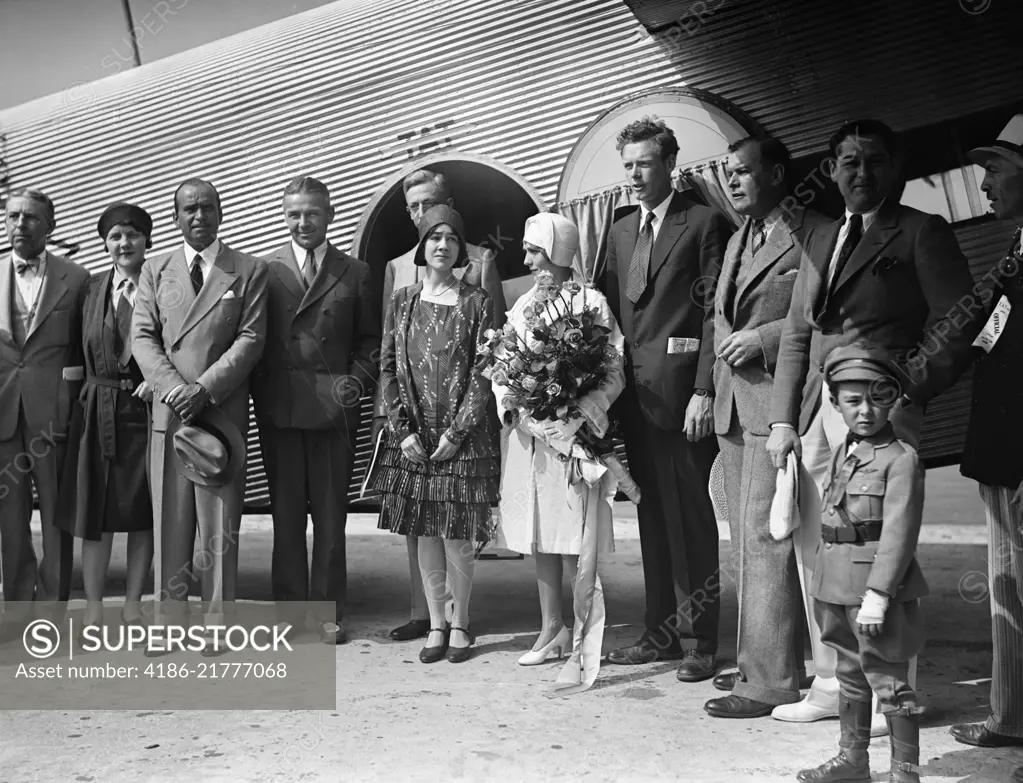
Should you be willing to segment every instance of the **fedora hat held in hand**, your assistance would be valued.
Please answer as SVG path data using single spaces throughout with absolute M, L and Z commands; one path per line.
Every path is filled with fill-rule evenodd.
M 224 485 L 233 480 L 244 467 L 246 456 L 246 443 L 240 431 L 221 409 L 213 405 L 207 405 L 192 424 L 186 425 L 176 416 L 172 418 L 165 436 L 172 439 L 178 472 L 197 485 L 214 487 Z

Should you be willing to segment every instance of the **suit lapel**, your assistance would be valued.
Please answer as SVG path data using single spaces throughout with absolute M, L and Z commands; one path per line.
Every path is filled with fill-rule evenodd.
M 275 262 L 271 266 L 275 274 L 282 283 L 298 302 L 302 301 L 306 292 L 301 277 L 301 272 L 290 241 L 285 246 L 279 249 L 275 257 Z
M 716 295 L 718 300 L 717 307 L 730 325 L 734 323 L 732 303 L 737 300 L 734 294 L 737 273 L 751 228 L 751 220 L 747 218 L 743 225 L 728 244 L 719 279 L 724 283 L 717 287 Z
M 329 244 L 323 261 L 310 287 L 306 293 L 297 311 L 296 316 L 320 300 L 328 291 L 332 289 L 343 275 L 349 266 L 345 257 L 331 245 Z
M 851 279 L 868 263 L 874 258 L 902 231 L 898 226 L 897 213 L 898 203 L 895 204 L 896 209 L 889 210 L 886 203 L 878 212 L 869 229 L 865 231 L 861 240 L 846 263 L 832 290 L 832 296 Z
M 187 318 L 196 298 L 188 269 L 190 261 L 186 256 L 183 248 L 178 248 L 172 255 L 164 267 L 157 282 L 156 303 L 161 310 L 183 311 Z M 185 316 L 179 321 L 169 318 L 167 322 L 168 331 L 177 330 L 172 336 L 170 344 L 175 345 L 182 334 L 185 321 Z
M 745 275 L 741 286 L 737 292 L 735 300 L 737 309 L 741 298 L 748 292 L 752 285 L 784 255 L 793 247 L 792 232 L 798 229 L 802 224 L 802 217 L 800 216 L 797 223 L 790 225 L 782 219 L 775 223 L 771 230 L 764 246 Z
M 806 282 L 805 313 L 809 322 L 816 323 L 820 315 L 823 302 L 826 296 L 828 271 L 842 224 L 842 220 L 836 220 L 815 232 L 814 247 L 810 257 L 815 273 Z
M 654 244 L 649 273 L 649 280 L 652 281 L 669 256 L 671 250 L 688 227 L 687 224 L 688 212 L 685 198 L 676 193 L 672 198 L 663 222 L 657 234 Z M 638 221 L 636 229 L 638 237 Z
M 180 329 L 175 339 L 176 344 L 204 317 L 208 314 L 232 285 L 238 277 L 235 271 L 233 253 L 222 243 L 215 261 L 203 286 L 186 313 Z M 188 285 L 188 290 L 192 291 L 190 279 Z
M 0 259 L 0 337 L 13 346 L 14 342 L 12 330 L 12 316 L 13 270 L 13 265 L 10 255 Z
M 46 257 L 46 270 L 39 296 L 39 303 L 26 337 L 26 344 L 66 292 L 67 288 L 63 281 L 66 271 L 55 256 L 47 252 Z

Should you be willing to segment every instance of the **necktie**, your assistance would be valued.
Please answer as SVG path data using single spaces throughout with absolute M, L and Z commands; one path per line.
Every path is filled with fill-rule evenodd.
M 196 254 L 190 270 L 190 275 L 195 293 L 198 294 L 202 287 L 204 282 L 203 273 L 201 265 L 201 254 Z
M 638 237 L 630 265 L 627 283 L 626 294 L 629 300 L 635 304 L 643 294 L 648 281 L 650 263 L 653 244 L 653 236 L 652 223 L 654 216 L 653 212 L 647 212 L 645 220 Z
M 24 260 L 19 259 L 15 261 L 15 269 L 18 275 L 22 275 L 26 270 L 30 269 L 35 272 L 38 272 L 39 262 L 39 258 L 34 258 L 36 259 Z
M 752 226 L 751 254 L 754 258 L 763 245 L 766 239 L 765 225 L 763 219 L 754 219 Z
M 307 252 L 305 264 L 303 270 L 303 277 L 307 289 L 310 288 L 316 275 L 316 269 L 315 254 L 313 250 L 308 250 Z
M 832 289 L 839 279 L 844 267 L 858 244 L 862 236 L 863 219 L 861 214 L 852 214 L 849 219 L 849 230 L 836 262 L 829 286 L 829 290 Z
M 126 280 L 121 282 L 119 286 L 121 293 L 115 312 L 115 350 L 122 365 L 128 363 L 121 357 L 130 356 L 126 349 L 130 344 L 130 333 L 133 310 L 133 305 L 131 301 L 131 296 L 134 290 L 134 285 L 132 281 Z

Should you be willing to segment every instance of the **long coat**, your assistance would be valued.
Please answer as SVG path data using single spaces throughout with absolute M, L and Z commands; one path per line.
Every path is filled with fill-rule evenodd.
M 770 421 L 790 423 L 805 433 L 821 402 L 824 362 L 832 349 L 866 338 L 890 350 L 903 388 L 919 409 L 953 384 L 969 364 L 971 343 L 981 326 L 962 312 L 960 302 L 969 300 L 974 283 L 968 263 L 949 224 L 940 216 L 926 214 L 892 200 L 883 203 L 835 282 L 827 308 L 820 307 L 831 261 L 843 220 L 812 230 L 807 239 L 779 349 Z
M 619 403 L 625 418 L 640 412 L 650 424 L 664 431 L 682 431 L 686 409 L 694 388 L 713 389 L 714 317 L 712 293 L 720 272 L 720 265 L 732 227 L 720 212 L 697 204 L 677 192 L 672 198 L 653 245 L 649 270 L 649 281 L 640 299 L 634 305 L 626 294 L 630 264 L 640 230 L 640 209 L 616 222 L 609 232 L 605 291 L 610 307 L 626 338 L 626 390 Z M 699 341 L 698 348 L 680 353 L 668 353 L 669 338 L 689 338 Z
M 72 416 L 70 446 L 65 465 L 57 521 L 58 526 L 78 537 L 98 539 L 102 532 L 110 461 L 118 458 L 115 415 L 119 390 L 86 382 L 81 391 Z M 116 328 L 110 297 L 113 275 L 112 270 L 92 278 L 85 301 L 82 331 L 83 354 L 86 377 L 116 379 L 119 373 L 118 358 L 114 345 Z M 131 373 L 138 383 L 143 377 L 133 357 L 130 361 Z M 148 486 L 143 486 L 146 503 L 148 507 L 149 494 Z M 148 458 L 144 467 L 148 474 Z
M 614 551 L 612 513 L 617 481 L 603 465 L 588 461 L 583 466 L 576 458 L 564 462 L 559 456 L 568 453 L 567 441 L 548 444 L 528 432 L 528 416 L 523 415 L 518 426 L 510 432 L 502 470 L 498 546 L 526 554 L 542 553 L 570 555 L 580 555 L 584 526 L 597 525 L 597 552 L 606 553 Z M 624 366 L 620 360 L 603 386 L 580 399 L 579 407 L 597 435 L 602 436 L 608 427 L 607 411 L 625 386 Z M 603 295 L 591 288 L 584 288 L 572 301 L 573 311 L 578 312 L 584 304 L 595 307 L 599 313 L 596 323 L 611 329 L 610 344 L 620 352 L 624 351 L 624 338 Z M 508 320 L 523 339 L 527 339 L 523 309 L 532 299 L 531 292 L 520 298 L 508 314 Z M 493 384 L 499 410 L 508 388 Z
M 728 434 L 735 415 L 744 431 L 763 436 L 770 435 L 769 414 L 774 377 L 783 326 L 788 312 L 801 259 L 804 239 L 811 230 L 829 222 L 822 214 L 798 206 L 792 210 L 784 209 L 777 223 L 773 226 L 755 263 L 744 276 L 741 285 L 736 285 L 736 276 L 744 251 L 750 241 L 751 219 L 729 239 L 715 296 L 714 348 L 717 355 L 722 343 L 735 331 L 756 330 L 763 350 L 763 357 L 734 367 L 719 358 L 714 365 L 714 404 L 715 430 L 718 435 Z
M 1000 338 L 988 354 L 981 354 L 974 371 L 969 429 L 961 461 L 961 473 L 985 485 L 1006 487 L 1015 490 L 1023 479 L 1023 386 L 1020 382 L 1020 368 L 1023 364 L 1023 254 L 1019 250 L 1020 235 L 1017 231 L 1006 257 L 995 271 L 996 282 L 985 316 L 1004 295 L 1016 314 L 1010 314 Z

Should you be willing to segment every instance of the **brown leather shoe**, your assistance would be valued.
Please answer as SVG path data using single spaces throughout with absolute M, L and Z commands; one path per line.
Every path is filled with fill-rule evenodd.
M 677 670 L 676 674 L 678 681 L 693 683 L 710 679 L 714 676 L 716 669 L 716 660 L 714 655 L 709 653 L 703 653 L 693 650 L 687 650 Z
M 658 661 L 677 660 L 683 657 L 683 651 L 676 646 L 661 647 L 646 639 L 642 639 L 633 645 L 610 651 L 607 656 L 607 661 L 612 664 L 625 665 L 636 665 L 653 663 Z
M 729 695 L 724 697 L 713 699 L 706 702 L 704 709 L 711 717 L 726 718 L 756 718 L 770 715 L 775 705 L 765 703 L 743 697 Z
M 1019 738 L 995 733 L 988 730 L 983 723 L 977 724 L 963 724 L 955 725 L 950 728 L 950 734 L 961 743 L 979 747 L 998 747 L 1023 746 L 1023 738 Z

